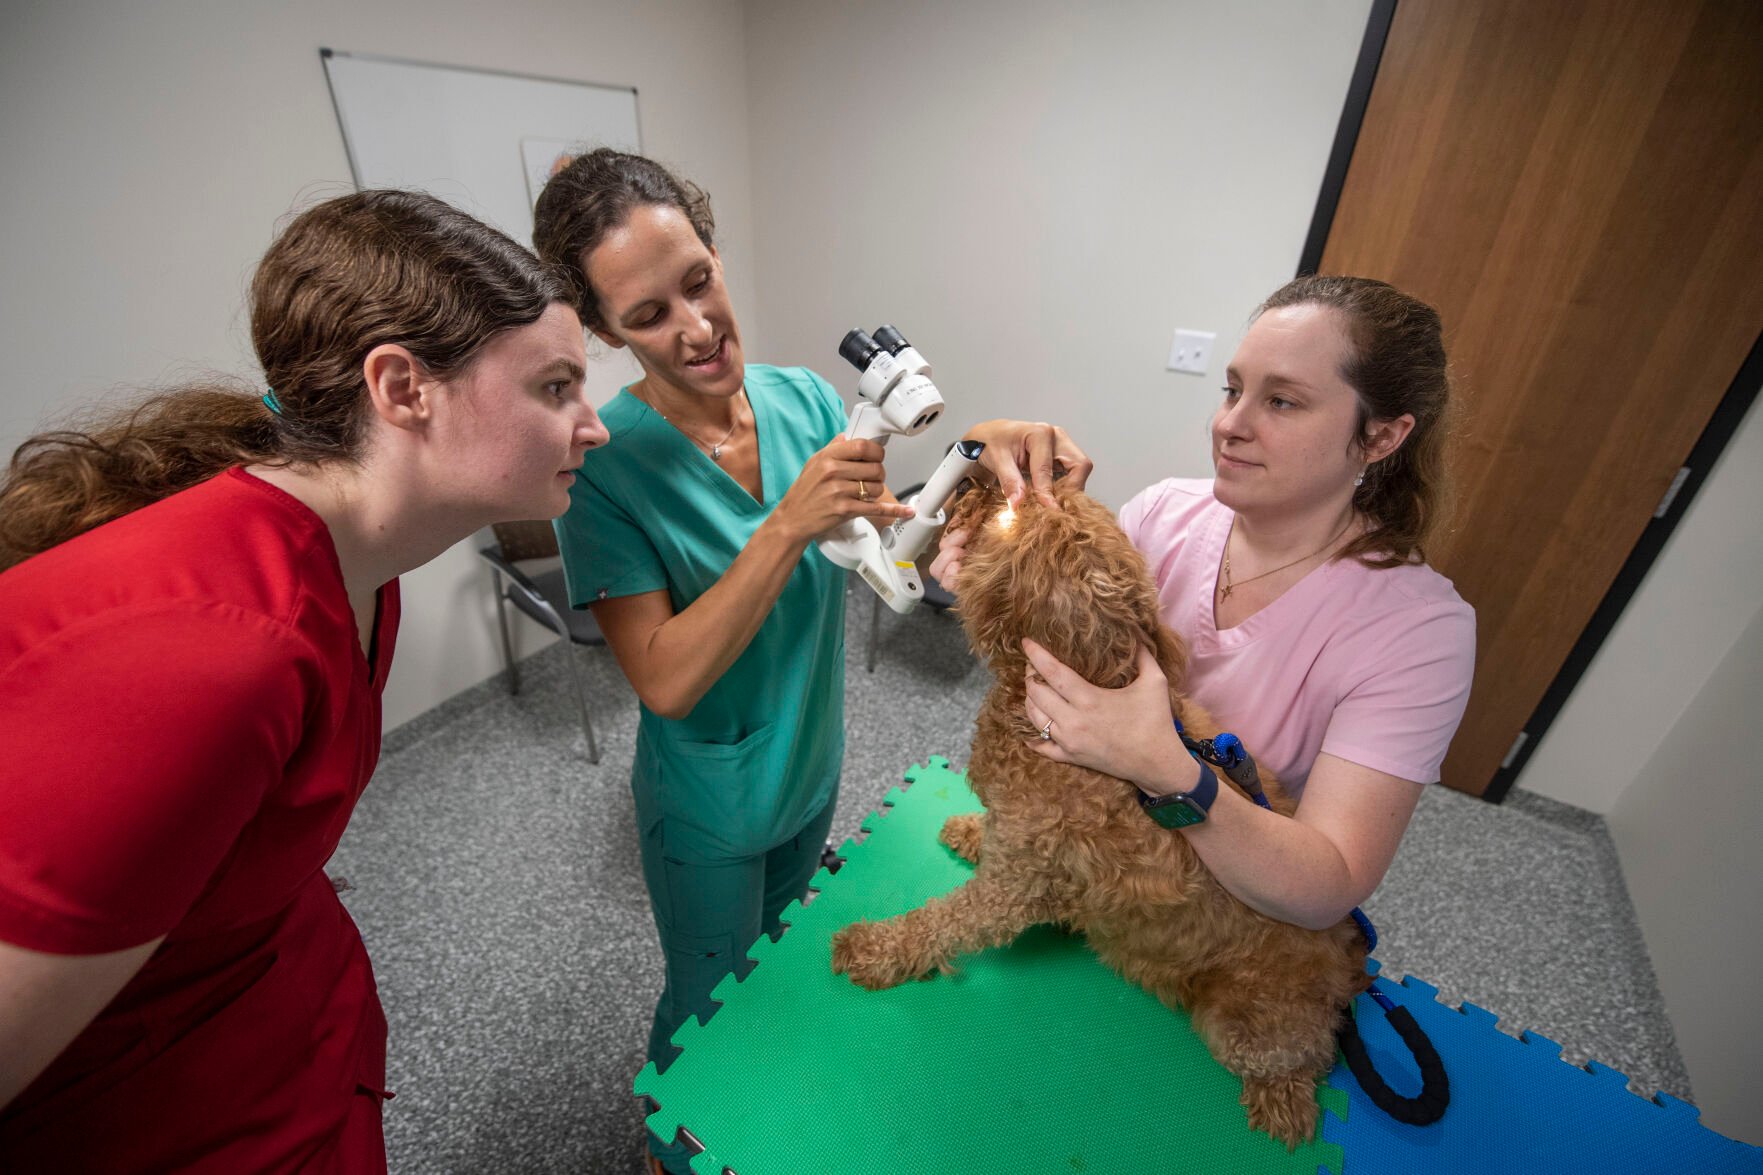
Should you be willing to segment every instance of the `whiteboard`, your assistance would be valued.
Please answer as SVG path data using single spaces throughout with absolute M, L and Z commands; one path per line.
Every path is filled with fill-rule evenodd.
M 405 188 L 426 191 L 490 223 L 525 245 L 532 241 L 534 203 L 557 158 L 604 146 L 640 153 L 636 89 L 440 65 L 320 49 L 355 183 L 360 188 Z

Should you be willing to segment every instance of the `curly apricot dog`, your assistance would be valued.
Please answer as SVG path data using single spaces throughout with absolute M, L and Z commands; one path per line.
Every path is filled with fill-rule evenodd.
M 951 523 L 972 533 L 961 568 L 959 610 L 970 641 L 996 677 L 978 718 L 967 779 L 986 812 L 949 819 L 942 841 L 977 866 L 973 879 L 951 893 L 896 918 L 847 926 L 833 938 L 833 967 L 867 989 L 881 989 L 943 969 L 961 954 L 1008 943 L 1033 924 L 1051 922 L 1082 933 L 1105 964 L 1170 1006 L 1184 1007 L 1214 1057 L 1241 1078 L 1248 1123 L 1293 1147 L 1313 1135 L 1317 1120 L 1316 1083 L 1334 1062 L 1336 1029 L 1351 998 L 1366 986 L 1364 941 L 1349 918 L 1323 932 L 1306 930 L 1256 913 L 1228 893 L 1203 866 L 1181 832 L 1163 828 L 1141 811 L 1135 789 L 1113 776 L 1043 758 L 1028 746 L 1037 732 L 1024 717 L 1025 637 L 1033 638 L 1095 685 L 1118 689 L 1135 677 L 1137 648 L 1149 646 L 1170 683 L 1172 705 L 1194 737 L 1212 737 L 1220 726 L 1181 693 L 1187 654 L 1179 639 L 1158 621 L 1156 592 L 1143 560 L 1103 505 L 1061 484 L 1056 511 L 1027 496 L 1012 521 L 1000 524 L 1001 499 L 992 491 L 969 491 Z M 1291 802 L 1270 778 L 1267 793 L 1276 810 L 1290 814 Z

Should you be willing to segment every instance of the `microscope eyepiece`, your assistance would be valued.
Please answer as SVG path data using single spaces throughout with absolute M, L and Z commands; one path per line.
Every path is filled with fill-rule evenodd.
M 874 341 L 893 355 L 898 356 L 900 352 L 910 345 L 903 335 L 891 324 L 878 327 L 874 334 Z
M 845 335 L 839 347 L 839 354 L 860 372 L 866 371 L 874 356 L 883 349 L 868 333 L 859 328 L 850 331 Z

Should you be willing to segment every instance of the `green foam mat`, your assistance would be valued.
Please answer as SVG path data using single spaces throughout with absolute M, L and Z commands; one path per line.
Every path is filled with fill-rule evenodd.
M 728 977 L 712 993 L 721 1006 L 706 1025 L 690 1019 L 672 1038 L 684 1050 L 664 1074 L 645 1066 L 633 1088 L 659 1105 L 647 1125 L 665 1140 L 683 1126 L 705 1149 L 691 1163 L 698 1175 L 1025 1173 L 1341 1172 L 1342 1148 L 1320 1140 L 1292 1152 L 1246 1125 L 1239 1080 L 1212 1059 L 1182 1013 L 1169 1010 L 1098 963 L 1080 938 L 1039 926 L 1011 945 L 964 958 L 957 972 L 879 992 L 865 991 L 830 969 L 830 938 L 851 921 L 899 914 L 964 883 L 973 869 L 936 840 L 946 816 L 980 809 L 961 775 L 935 759 L 906 773 L 909 790 L 895 789 L 865 824 L 866 840 L 844 844 L 846 862 L 835 876 L 822 869 L 812 884 L 819 896 L 785 911 L 786 932 L 775 942 L 763 937 L 749 953 L 758 964 L 743 981 Z M 1322 1085 L 1318 1098 L 1327 1111 L 1346 1114 L 1346 1095 Z

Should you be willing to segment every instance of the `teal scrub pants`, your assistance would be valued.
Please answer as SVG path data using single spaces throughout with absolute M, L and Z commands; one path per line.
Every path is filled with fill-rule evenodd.
M 836 803 L 831 801 L 793 837 L 759 856 L 711 863 L 681 859 L 676 847 L 666 845 L 666 819 L 657 822 L 641 840 L 643 869 L 665 961 L 665 982 L 649 1037 L 648 1058 L 663 1072 L 680 1052 L 670 1041 L 675 1030 L 692 1014 L 707 1022 L 713 1007 L 709 992 L 731 969 L 743 978 L 753 965 L 745 953 L 761 932 L 776 936 L 781 926 L 779 916 L 789 903 L 803 895 L 819 866 Z M 688 1175 L 689 1149 L 671 1142 L 664 1146 L 651 1135 L 650 1146 L 669 1171 Z

